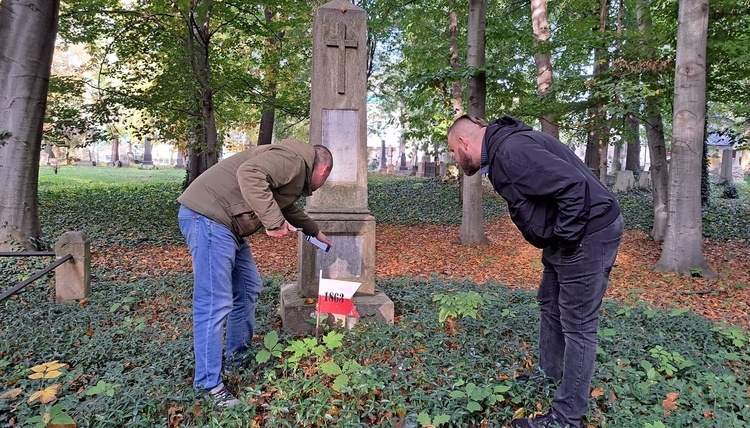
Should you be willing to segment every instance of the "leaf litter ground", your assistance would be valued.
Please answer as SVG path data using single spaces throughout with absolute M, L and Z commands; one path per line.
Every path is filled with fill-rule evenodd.
M 504 216 L 485 223 L 485 233 L 492 242 L 488 245 L 459 245 L 454 242 L 461 227 L 436 225 L 405 226 L 397 225 L 378 225 L 376 233 L 376 278 L 397 277 L 465 279 L 481 284 L 494 280 L 513 289 L 535 290 L 541 275 L 540 251 L 525 242 L 508 217 Z M 744 242 L 716 242 L 705 239 L 703 249 L 708 263 L 720 276 L 715 280 L 652 271 L 661 253 L 661 245 L 650 240 L 647 233 L 636 230 L 627 230 L 623 237 L 615 267 L 611 274 L 607 297 L 628 304 L 640 300 L 662 309 L 687 308 L 714 321 L 722 321 L 750 328 L 750 246 Z M 136 249 L 121 247 L 108 248 L 106 252 L 94 250 L 93 262 L 114 275 L 123 274 L 131 277 L 163 275 L 192 268 L 189 253 L 184 245 L 157 245 L 145 244 Z M 297 265 L 297 237 L 276 239 L 257 233 L 249 239 L 261 275 L 281 277 L 285 280 L 295 280 Z

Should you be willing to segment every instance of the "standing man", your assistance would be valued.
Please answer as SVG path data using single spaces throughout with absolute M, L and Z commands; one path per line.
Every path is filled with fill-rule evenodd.
M 465 174 L 470 176 L 477 172 L 488 173 L 494 188 L 507 202 L 511 219 L 529 243 L 542 249 L 543 273 L 537 296 L 541 312 L 539 348 L 539 365 L 545 375 L 561 382 L 555 393 L 550 411 L 545 415 L 511 421 L 513 428 L 580 427 L 581 419 L 588 411 L 589 393 L 595 361 L 600 309 L 623 231 L 623 220 L 615 198 L 574 152 L 552 136 L 536 131 L 513 117 L 505 116 L 489 124 L 476 116 L 465 115 L 458 118 L 448 130 L 447 136 L 449 147 Z
M 255 307 L 262 287 L 261 280 L 249 246 L 244 237 L 251 235 L 263 226 L 270 237 L 281 237 L 300 229 L 305 233 L 331 246 L 331 241 L 322 233 L 316 223 L 295 203 L 300 196 L 309 196 L 324 184 L 332 169 L 333 161 L 330 151 L 322 145 L 312 145 L 296 140 L 284 140 L 280 144 L 251 147 L 214 165 L 193 181 L 177 200 L 181 205 L 178 216 L 180 230 L 186 239 L 192 256 L 194 276 L 193 311 L 195 374 L 193 385 L 197 390 L 207 392 L 218 407 L 231 407 L 240 402 L 228 391 L 221 378 L 223 348 L 227 367 L 234 365 L 248 350 L 253 335 Z M 226 341 L 223 331 L 226 324 Z

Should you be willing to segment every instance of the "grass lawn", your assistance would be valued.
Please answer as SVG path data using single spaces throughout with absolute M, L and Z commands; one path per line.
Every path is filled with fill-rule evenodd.
M 266 275 L 257 314 L 258 324 L 252 350 L 268 359 L 250 357 L 245 366 L 227 375 L 228 385 L 243 401 L 239 407 L 219 413 L 192 392 L 191 277 L 189 265 L 171 264 L 167 253 L 145 260 L 127 258 L 146 246 L 169 248 L 183 244 L 174 220 L 184 171 L 64 167 L 55 175 L 43 167 L 40 176 L 40 211 L 44 234 L 52 242 L 62 231 L 79 228 L 89 234 L 102 262 L 92 264 L 92 295 L 83 302 L 62 305 L 51 302 L 55 278 L 48 276 L 0 305 L 0 426 L 47 426 L 43 417 L 61 422 L 72 419 L 78 427 L 194 427 L 201 426 L 224 427 L 505 427 L 514 415 L 546 410 L 552 398 L 550 386 L 514 382 L 515 376 L 529 372 L 536 363 L 538 313 L 533 292 L 510 288 L 498 282 L 410 276 L 378 278 L 378 286 L 394 300 L 397 320 L 394 325 L 362 324 L 350 332 L 327 331 L 322 342 L 290 336 L 280 329 L 278 311 L 281 276 Z M 625 304 L 607 301 L 603 310 L 597 361 L 587 422 L 589 427 L 744 427 L 750 425 L 749 332 L 737 326 L 715 324 L 685 309 L 658 309 L 635 300 Z M 455 184 L 411 178 L 387 179 L 372 174 L 370 182 L 370 208 L 380 223 L 400 225 L 421 224 L 455 225 L 460 219 Z M 740 200 L 716 200 L 708 212 L 716 221 L 744 222 L 748 190 L 743 186 Z M 45 261 L 0 259 L 0 272 L 11 287 Z M 629 228 L 648 227 L 648 220 L 639 217 L 648 195 L 634 194 L 621 195 Z M 497 217 L 503 203 L 489 193 L 485 205 L 485 218 Z M 728 230 L 735 239 L 742 226 Z M 441 311 L 455 314 L 441 322 Z

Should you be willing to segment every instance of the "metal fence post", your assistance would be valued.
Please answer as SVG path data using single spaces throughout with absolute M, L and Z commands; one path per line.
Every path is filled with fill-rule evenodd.
M 90 264 L 91 260 L 90 249 L 90 241 L 88 237 L 85 233 L 78 231 L 70 231 L 62 234 L 55 244 L 55 254 L 59 258 L 71 253 L 73 259 L 59 266 L 55 269 L 56 277 L 56 301 L 63 302 L 85 298 L 90 294 Z

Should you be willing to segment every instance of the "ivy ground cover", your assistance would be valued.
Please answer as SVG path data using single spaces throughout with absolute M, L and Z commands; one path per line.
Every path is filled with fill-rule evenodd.
M 397 305 L 395 325 L 358 325 L 353 332 L 327 331 L 320 341 L 289 336 L 280 329 L 278 313 L 279 287 L 294 278 L 296 241 L 254 239 L 253 247 L 265 280 L 253 346 L 260 359 L 250 356 L 242 367 L 227 375 L 228 383 L 243 401 L 240 407 L 219 413 L 191 390 L 190 265 L 174 221 L 181 177 L 166 173 L 158 181 L 134 179 L 111 184 L 65 186 L 51 185 L 41 193 L 45 232 L 53 238 L 62 231 L 77 227 L 91 234 L 94 254 L 92 296 L 74 305 L 51 303 L 53 277 L 48 277 L 0 305 L 0 426 L 41 426 L 72 421 L 78 426 L 240 426 L 425 427 L 430 426 L 505 427 L 513 416 L 546 410 L 554 386 L 516 381 L 517 375 L 530 373 L 536 362 L 538 312 L 533 295 L 537 254 L 525 247 L 507 222 L 498 200 L 488 202 L 488 233 L 494 244 L 459 251 L 449 244 L 457 224 L 449 218 L 456 186 L 428 180 L 374 180 L 373 188 L 392 195 L 387 209 L 371 197 L 371 211 L 391 216 L 378 225 L 378 284 Z M 709 282 L 693 279 L 654 277 L 645 272 L 635 279 L 626 272 L 646 269 L 659 248 L 649 248 L 643 232 L 630 230 L 622 247 L 637 247 L 619 262 L 603 313 L 588 427 L 743 427 L 748 425 L 748 333 L 741 317 L 711 305 L 692 312 L 698 299 L 707 298 L 729 307 L 743 303 L 744 277 L 735 280 L 744 243 L 715 241 L 725 256 L 722 279 Z M 398 195 L 406 193 L 408 212 L 418 209 L 420 197 L 433 211 L 417 225 L 398 224 Z M 20 278 L 39 261 L 3 262 L 3 277 Z M 710 322 L 709 316 L 732 324 Z M 643 302 L 661 295 L 661 301 Z

